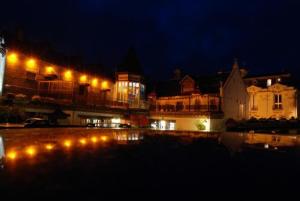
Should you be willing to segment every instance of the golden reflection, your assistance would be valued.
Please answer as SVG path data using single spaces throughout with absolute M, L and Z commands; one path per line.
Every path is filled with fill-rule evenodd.
M 31 157 L 35 155 L 36 155 L 36 149 L 33 147 L 27 147 L 25 151 L 27 155 L 31 156 Z
M 81 145 L 86 145 L 87 142 L 85 138 L 81 138 L 79 141 Z
M 98 138 L 94 136 L 91 138 L 92 143 L 93 142 L 94 143 L 98 142 Z
M 101 136 L 101 140 L 104 142 L 107 141 L 107 136 Z
M 72 144 L 71 140 L 65 140 L 64 142 L 64 146 L 68 148 L 72 146 Z
M 54 148 L 54 145 L 50 144 L 46 144 L 45 148 L 50 151 Z
M 17 156 L 17 152 L 15 151 L 11 151 L 7 153 L 7 158 L 11 160 L 15 160 Z

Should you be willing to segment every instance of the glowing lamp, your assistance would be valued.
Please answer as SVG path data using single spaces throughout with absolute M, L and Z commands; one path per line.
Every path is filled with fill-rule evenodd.
M 107 81 L 103 81 L 101 84 L 101 88 L 103 89 L 107 89 L 108 87 L 108 82 Z
M 98 83 L 98 78 L 97 80 L 96 78 L 92 80 L 92 85 L 93 87 L 97 87 Z
M 7 57 L 8 63 L 11 64 L 16 64 L 18 60 L 18 55 L 15 53 L 10 53 Z
M 54 68 L 51 66 L 47 66 L 46 69 L 46 74 L 54 74 L 55 72 Z
M 65 140 L 64 142 L 64 146 L 68 148 L 72 146 L 72 142 L 69 140 Z
M 45 148 L 49 151 L 53 149 L 55 147 L 51 144 L 46 144 Z
M 107 136 L 101 136 L 101 140 L 105 142 L 106 140 L 107 142 Z
M 15 160 L 17 156 L 17 153 L 15 151 L 11 151 L 7 153 L 7 158 L 11 160 Z
M 27 60 L 26 64 L 27 70 L 31 71 L 35 71 L 36 69 L 36 61 L 34 59 L 30 59 L 28 60 Z
M 87 79 L 87 76 L 85 75 L 80 76 L 80 80 L 79 78 L 80 82 L 81 83 L 86 83 Z
M 80 144 L 85 145 L 87 142 L 85 138 L 83 138 L 79 140 Z
M 64 80 L 69 81 L 73 80 L 72 79 L 72 72 L 69 70 L 67 70 L 64 74 Z
M 93 136 L 91 139 L 92 142 L 95 143 L 98 141 L 97 137 Z
M 34 156 L 36 154 L 36 150 L 32 147 L 28 147 L 28 149 L 27 147 L 25 151 L 26 153 L 26 154 L 30 156 Z

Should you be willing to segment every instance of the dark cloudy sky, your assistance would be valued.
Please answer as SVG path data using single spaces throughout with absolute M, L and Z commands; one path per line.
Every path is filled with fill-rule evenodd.
M 181 68 L 190 73 L 211 73 L 219 69 L 229 67 L 234 57 L 238 57 L 241 63 L 253 72 L 259 72 L 280 71 L 284 68 L 294 72 L 299 68 L 300 28 L 300 1 L 295 0 L 177 0 L 69 0 L 38 0 L 10 0 L 1 3 L 1 28 L 12 30 L 19 26 L 24 28 L 27 36 L 34 40 L 49 40 L 61 51 L 67 54 L 84 54 L 87 63 L 101 62 L 108 67 L 114 68 L 125 54 L 129 46 L 134 46 L 146 72 L 151 75 L 158 75 L 162 78 L 169 75 L 176 66 Z

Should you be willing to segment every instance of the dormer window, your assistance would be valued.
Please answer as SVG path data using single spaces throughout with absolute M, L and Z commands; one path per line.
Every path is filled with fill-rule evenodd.
M 268 79 L 267 82 L 267 87 L 271 86 L 272 84 L 272 79 Z

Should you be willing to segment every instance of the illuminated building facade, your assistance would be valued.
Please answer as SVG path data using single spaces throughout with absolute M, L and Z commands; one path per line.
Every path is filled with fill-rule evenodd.
M 273 74 L 256 76 L 246 76 L 244 79 L 247 86 L 247 90 L 249 94 L 249 117 L 258 119 L 263 118 L 269 118 L 280 119 L 282 118 L 287 119 L 294 118 L 298 118 L 298 104 L 297 89 L 294 87 L 298 84 L 292 80 L 291 74 L 287 73 L 281 73 L 277 74 Z
M 156 87 L 156 92 L 149 95 L 151 105 L 150 110 L 151 126 L 156 129 L 169 130 L 201 130 L 205 131 L 222 130 L 224 127 L 224 121 L 229 118 L 238 119 L 248 118 L 246 108 L 248 101 L 248 94 L 236 61 L 231 71 L 229 72 L 221 72 L 216 75 L 210 76 L 195 76 L 187 75 L 183 77 L 179 76 L 177 71 L 176 74 L 175 79 L 162 83 Z
M 230 118 L 238 120 L 247 118 L 248 114 L 247 110 L 248 102 L 248 94 L 237 62 L 236 60 L 230 72 L 220 72 L 216 75 L 208 76 L 193 76 L 187 75 L 182 78 L 178 75 L 178 71 L 175 72 L 175 79 L 166 82 L 157 87 L 156 93 L 150 94 L 150 115 L 152 128 L 166 130 L 192 130 L 215 131 L 224 129 L 224 122 Z
M 57 107 L 62 108 L 64 112 L 68 115 L 68 119 L 62 120 L 64 124 L 83 124 L 92 123 L 96 125 L 105 127 L 116 126 L 121 123 L 125 123 L 124 115 L 130 108 L 141 109 L 145 109 L 142 105 L 144 102 L 144 91 L 145 87 L 141 82 L 139 77 L 130 75 L 126 81 L 127 87 L 127 93 L 122 97 L 113 95 L 117 93 L 113 90 L 122 90 L 118 86 L 125 80 L 115 82 L 113 78 L 106 77 L 96 74 L 75 70 L 75 68 L 56 65 L 40 59 L 36 56 L 26 55 L 21 52 L 3 48 L 3 52 L 0 56 L 0 92 L 3 98 L 21 99 L 26 105 L 26 112 L 31 113 L 41 113 L 45 114 L 50 113 Z
M 143 84 L 141 75 L 138 75 L 125 72 L 118 72 L 116 76 L 116 82 L 114 92 L 114 99 L 118 101 L 118 102 L 122 102 L 126 104 L 131 108 L 144 108 L 146 107 L 145 98 L 145 85 Z

